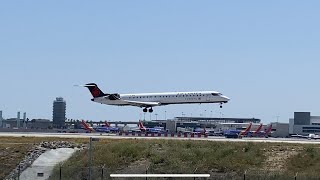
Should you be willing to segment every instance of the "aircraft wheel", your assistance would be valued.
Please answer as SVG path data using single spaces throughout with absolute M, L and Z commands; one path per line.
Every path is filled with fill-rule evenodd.
M 153 109 L 151 107 L 149 110 L 149 113 L 152 113 L 153 111 Z
M 148 110 L 149 109 L 145 108 L 144 107 L 143 112 L 147 112 Z

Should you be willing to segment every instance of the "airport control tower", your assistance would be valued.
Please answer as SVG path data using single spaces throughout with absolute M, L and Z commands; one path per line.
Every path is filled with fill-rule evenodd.
M 62 97 L 57 97 L 55 101 L 53 103 L 53 127 L 56 128 L 64 128 L 65 126 L 66 108 L 66 103 Z

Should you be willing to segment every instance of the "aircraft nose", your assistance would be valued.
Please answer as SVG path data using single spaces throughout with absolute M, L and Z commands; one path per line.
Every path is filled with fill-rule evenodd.
M 221 96 L 226 102 L 230 100 L 231 99 L 226 96 Z

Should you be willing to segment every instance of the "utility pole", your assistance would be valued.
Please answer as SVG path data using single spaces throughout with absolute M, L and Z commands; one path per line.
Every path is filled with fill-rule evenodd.
M 93 149 L 92 142 L 95 141 L 99 141 L 99 138 L 94 138 L 90 137 L 89 150 L 89 178 L 87 179 L 91 180 L 92 178 L 92 165 L 93 153 Z

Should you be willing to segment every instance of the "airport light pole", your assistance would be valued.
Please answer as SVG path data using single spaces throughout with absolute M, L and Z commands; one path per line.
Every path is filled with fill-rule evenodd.
M 210 111 L 210 118 L 212 118 L 212 111 Z
M 158 114 L 156 112 L 155 117 L 156 115 L 156 121 L 157 119 Z
M 167 120 L 166 117 L 166 112 L 168 111 L 165 111 L 165 120 Z

